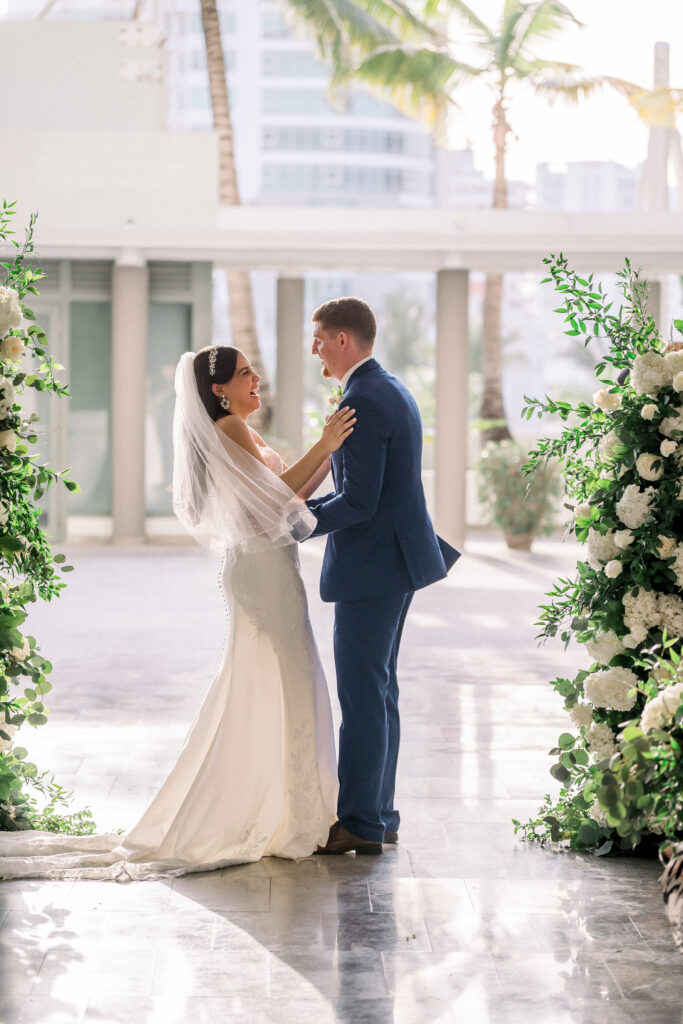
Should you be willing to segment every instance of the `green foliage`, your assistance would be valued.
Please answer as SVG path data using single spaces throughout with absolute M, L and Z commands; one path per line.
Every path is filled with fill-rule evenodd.
M 26 760 L 27 753 L 23 747 L 12 747 L 15 732 L 23 726 L 37 727 L 48 722 L 48 710 L 44 701 L 52 686 L 47 678 L 53 667 L 40 653 L 35 638 L 22 632 L 29 606 L 38 600 L 52 601 L 65 586 L 60 574 L 71 570 L 63 554 L 53 554 L 47 536 L 40 525 L 40 500 L 49 488 L 59 483 L 74 492 L 79 488 L 66 471 L 58 472 L 37 460 L 30 452 L 37 439 L 35 432 L 38 416 L 25 417 L 22 411 L 21 397 L 27 387 L 61 397 L 68 397 L 68 389 L 55 376 L 62 368 L 47 354 L 48 340 L 27 303 L 31 295 L 38 296 L 37 283 L 45 276 L 34 264 L 33 233 L 36 215 L 31 215 L 22 244 L 15 240 L 12 225 L 16 204 L 3 202 L 0 218 L 0 245 L 9 246 L 9 255 L 0 264 L 4 278 L 0 291 L 0 830 L 27 829 L 43 821 L 34 798 L 25 794 L 28 787 L 52 800 L 51 817 L 65 794 L 46 790 L 34 765 Z
M 595 366 L 599 386 L 593 405 L 528 398 L 523 416 L 556 416 L 565 425 L 558 436 L 539 441 L 523 469 L 531 481 L 554 460 L 561 469 L 571 515 L 566 529 L 587 547 L 587 558 L 579 560 L 575 577 L 557 580 L 540 611 L 540 636 L 588 644 L 593 661 L 572 679 L 561 677 L 552 682 L 572 720 L 572 732 L 564 732 L 550 753 L 554 760 L 549 772 L 562 785 L 558 798 L 547 798 L 536 819 L 514 827 L 525 839 L 567 843 L 574 849 L 594 849 L 600 854 L 633 848 L 658 836 L 673 842 L 683 836 L 683 692 L 681 664 L 683 629 L 683 496 L 681 480 L 683 426 L 679 431 L 675 419 L 682 410 L 678 374 L 683 368 L 683 352 L 666 351 L 647 306 L 647 286 L 627 261 L 619 276 L 624 302 L 616 311 L 592 276 L 578 277 L 561 254 L 544 260 L 563 304 L 555 311 L 564 317 L 568 335 L 588 346 L 595 338 L 606 338 L 610 349 Z M 683 332 L 683 321 L 674 321 L 674 329 Z
M 553 466 L 546 463 L 529 481 L 522 471 L 528 456 L 516 442 L 510 441 L 490 442 L 484 447 L 478 466 L 479 500 L 489 520 L 510 536 L 532 533 L 538 535 L 552 532 L 556 498 L 559 492 L 557 476 Z

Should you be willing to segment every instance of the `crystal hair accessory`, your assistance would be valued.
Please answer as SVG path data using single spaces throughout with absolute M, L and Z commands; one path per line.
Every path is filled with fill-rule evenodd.
M 208 357 L 209 367 L 209 372 L 211 376 L 214 376 L 216 371 L 216 362 L 217 358 L 218 346 L 215 346 L 210 349 Z

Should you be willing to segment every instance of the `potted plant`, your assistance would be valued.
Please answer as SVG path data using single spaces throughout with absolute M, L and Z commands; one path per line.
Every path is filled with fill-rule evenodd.
M 485 445 L 478 466 L 479 500 L 488 520 L 503 531 L 508 547 L 518 550 L 530 550 L 534 537 L 552 532 L 556 498 L 559 492 L 556 474 L 551 466 L 547 466 L 537 472 L 530 484 L 529 479 L 521 470 L 529 458 L 523 447 L 513 440 L 491 441 Z

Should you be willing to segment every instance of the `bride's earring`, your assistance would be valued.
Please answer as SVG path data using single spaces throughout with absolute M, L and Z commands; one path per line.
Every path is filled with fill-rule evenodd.
M 230 401 L 224 394 L 221 398 L 220 403 L 221 407 L 227 412 L 230 408 Z

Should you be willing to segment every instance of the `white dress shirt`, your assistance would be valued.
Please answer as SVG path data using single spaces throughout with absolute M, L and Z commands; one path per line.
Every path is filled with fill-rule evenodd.
M 339 381 L 343 392 L 344 391 L 352 374 L 361 366 L 374 357 L 371 355 L 362 359 L 352 366 Z

